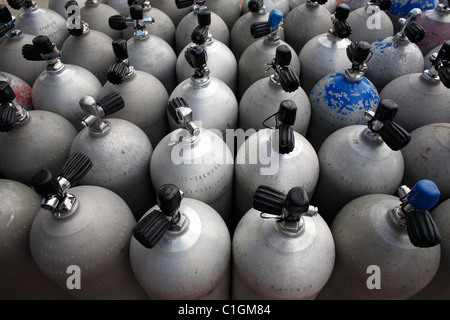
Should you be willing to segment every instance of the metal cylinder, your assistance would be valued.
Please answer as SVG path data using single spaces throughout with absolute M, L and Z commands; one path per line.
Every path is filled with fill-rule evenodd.
M 102 32 L 110 37 L 114 40 L 122 38 L 122 31 L 112 29 L 109 25 L 108 21 L 109 17 L 116 15 L 120 15 L 118 11 L 112 7 L 97 0 L 88 0 L 85 2 L 85 6 L 80 9 L 81 17 L 82 20 L 89 24 L 90 29 L 95 30 Z M 128 13 L 125 14 L 128 15 Z
M 182 19 L 182 18 L 191 12 L 192 8 L 191 7 L 181 8 L 177 8 L 176 3 L 175 1 L 159 0 L 151 0 L 151 5 L 161 10 L 167 14 L 172 20 L 176 28 Z
M 332 0 L 331 1 L 327 1 L 324 5 L 324 6 L 330 13 L 334 13 L 337 5 L 337 2 Z M 309 0 L 290 0 L 289 3 L 290 7 L 290 11 L 291 11 L 298 6 L 307 2 Z
M 0 72 L 0 81 L 5 81 L 10 85 L 14 92 L 16 96 L 16 100 L 18 104 L 28 111 L 34 109 L 31 98 L 32 89 L 30 85 L 28 85 L 25 81 L 18 77 L 12 74 L 5 72 Z
M 290 9 L 289 2 L 288 0 L 264 0 L 264 4 L 269 12 L 273 10 L 274 9 L 280 10 L 283 14 L 285 16 L 289 13 Z M 242 4 L 242 14 L 245 14 L 249 12 L 248 5 L 249 0 L 244 0 Z
M 238 19 L 241 15 L 241 8 L 238 0 L 207 0 L 206 4 L 207 4 L 208 9 L 220 16 L 224 21 L 227 25 L 228 29 L 231 30 Z
M 450 39 L 450 9 L 448 5 L 448 1 L 447 0 L 442 3 L 438 4 L 436 8 L 432 10 L 427 10 L 419 17 L 417 21 L 427 32 L 424 39 L 416 44 L 421 50 L 424 56 L 431 50 L 437 46 L 442 45 L 446 40 Z

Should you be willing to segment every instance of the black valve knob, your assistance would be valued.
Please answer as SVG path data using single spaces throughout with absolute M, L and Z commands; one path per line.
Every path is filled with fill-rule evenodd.
M 126 18 L 120 15 L 115 15 L 110 17 L 109 16 L 108 23 L 109 25 L 112 29 L 117 30 L 123 30 L 127 28 L 126 19 Z
M 169 115 L 179 124 L 180 124 L 180 121 L 177 114 L 177 109 L 183 107 L 189 108 L 189 106 L 187 102 L 182 98 L 180 96 L 169 101 L 167 107 Z
M 426 30 L 416 22 L 411 22 L 413 23 L 408 24 L 405 29 L 404 31 L 407 38 L 413 43 L 417 43 L 421 41 L 425 38 L 426 34 Z
M 117 39 L 112 42 L 113 51 L 115 55 L 117 60 L 122 61 L 128 59 L 128 52 L 127 45 L 127 41 L 123 39 Z
M 293 92 L 297 90 L 300 85 L 300 81 L 298 77 L 294 72 L 289 66 L 284 66 L 279 68 L 278 69 L 278 75 L 280 84 L 282 88 L 285 92 Z
M 446 88 L 450 88 L 450 64 L 447 63 L 438 69 L 438 73 L 440 78 L 440 80 L 442 83 Z
M 22 8 L 26 5 L 27 1 L 28 0 L 9 0 L 7 1 L 10 7 L 14 9 L 18 10 Z
M 446 40 L 443 44 L 441 48 L 438 52 L 437 59 L 435 60 L 450 60 L 450 40 Z
M 435 223 L 430 214 L 427 210 L 421 209 L 416 209 L 411 212 L 406 213 L 406 225 L 409 238 L 411 242 L 414 246 L 422 248 L 426 248 L 435 246 L 439 244 L 441 240 L 441 236 L 439 231 Z
M 283 193 L 271 187 L 262 185 L 258 187 L 254 194 L 253 201 L 253 209 L 266 213 L 277 215 L 281 215 L 286 202 L 286 195 Z
M 141 5 L 134 5 L 130 6 L 130 15 L 132 20 L 142 20 L 143 18 L 143 9 Z
M 275 61 L 275 65 L 280 66 L 288 66 L 290 63 L 292 58 L 292 54 L 291 51 L 287 45 L 279 45 L 276 50 Z
M 274 134 L 274 142 L 277 141 L 279 146 L 275 145 L 273 146 L 275 151 L 276 151 L 280 154 L 288 154 L 294 150 L 295 146 L 295 139 L 294 132 L 291 126 L 286 124 L 281 124 L 275 129 L 277 129 Z
M 3 23 L 9 23 L 11 20 L 12 22 L 12 16 L 9 10 L 6 5 L 1 4 L 0 7 L 0 22 Z
M 158 191 L 157 198 L 158 205 L 163 213 L 167 216 L 173 216 L 178 210 L 180 206 L 182 198 L 180 191 L 175 185 L 167 184 L 160 187 Z
M 116 112 L 124 108 L 125 104 L 124 100 L 121 96 L 121 95 L 115 92 L 111 92 L 100 99 L 97 104 L 102 108 L 105 114 L 105 116 L 107 116 Z
M 270 34 L 272 30 L 270 24 L 267 22 L 256 22 L 258 23 L 253 23 L 250 28 L 250 30 L 252 37 L 256 39 L 267 35 Z
M 180 9 L 186 8 L 193 5 L 194 4 L 194 0 L 175 0 L 176 6 L 179 10 Z
M 42 54 L 47 54 L 53 52 L 54 48 L 54 46 L 50 39 L 46 36 L 36 36 L 32 41 L 35 48 Z
M 411 139 L 411 135 L 404 129 L 394 122 L 386 120 L 383 125 L 378 132 L 383 140 L 392 150 L 397 151 L 407 146 Z
M 198 25 L 200 26 L 195 27 L 191 35 L 191 39 L 193 43 L 200 45 L 205 43 L 208 37 L 209 29 L 207 26 Z
M 155 210 L 150 213 L 141 219 L 137 225 L 133 228 L 132 233 L 135 239 L 146 248 L 151 249 L 158 243 L 169 228 L 171 224 L 164 214 L 161 211 Z
M 0 132 L 7 132 L 11 131 L 14 127 L 16 122 L 16 111 L 14 107 L 11 103 L 4 103 L 0 104 Z
M 128 0 L 127 5 L 128 3 L 129 8 L 130 7 L 133 5 L 140 5 L 142 6 L 144 4 L 145 0 Z
M 73 152 L 69 157 L 61 170 L 60 176 L 64 177 L 66 179 L 70 182 L 72 186 L 74 185 L 86 175 L 93 166 L 92 162 L 85 154 L 78 152 Z
M 33 61 L 38 61 L 45 60 L 41 55 L 41 54 L 33 44 L 25 44 L 22 48 L 21 53 L 22 51 L 22 55 L 26 60 Z
M 282 123 L 291 126 L 295 124 L 296 119 L 297 107 L 294 101 L 290 100 L 285 100 L 280 103 L 280 107 L 277 116 L 278 120 Z
M 327 0 L 313 0 L 316 2 L 320 5 L 323 5 L 327 3 Z
M 249 12 L 257 13 L 262 9 L 264 5 L 264 1 L 262 0 L 250 0 L 247 5 Z
M 211 25 L 211 11 L 207 10 L 202 10 L 204 11 L 199 11 L 197 14 L 197 20 L 199 25 L 203 26 L 207 26 Z
M 368 60 L 372 53 L 370 49 L 370 45 L 368 42 L 362 41 L 358 41 L 360 42 L 354 42 L 349 45 L 346 50 L 347 58 L 348 56 L 349 60 L 356 64 L 356 65 L 364 63 Z
M 35 174 L 31 179 L 30 182 L 31 187 L 35 190 L 35 192 L 44 197 L 48 195 L 55 195 L 59 194 L 61 188 L 59 183 L 56 178 L 53 177 L 51 171 L 43 169 Z
M 14 100 L 16 96 L 13 90 L 7 81 L 0 81 L 0 103 L 6 103 L 11 102 Z
M 186 49 L 185 53 L 185 57 L 188 63 L 192 68 L 197 69 L 205 67 L 208 57 L 206 52 L 202 47 L 198 46 L 193 46 Z
M 128 72 L 128 66 L 123 62 L 116 62 L 115 64 L 111 65 L 106 74 L 107 80 L 111 83 L 115 85 L 118 85 L 122 83 L 126 76 Z
M 78 6 L 78 5 L 77 1 L 73 0 L 68 0 L 70 1 L 67 1 L 65 5 L 64 4 L 64 8 L 66 9 L 67 12 L 67 9 L 71 6 Z M 68 13 L 68 15 L 69 17 L 76 12 L 70 12 L 72 13 Z
M 351 10 L 349 6 L 346 4 L 339 4 L 336 9 L 335 14 L 334 12 L 334 17 L 338 20 L 342 21 L 347 19 L 349 15 Z
M 286 200 L 286 206 L 285 204 L 286 209 L 291 215 L 290 219 L 295 221 L 299 219 L 301 215 L 307 212 L 309 208 L 310 204 L 309 198 L 305 188 L 295 187 L 290 189 L 287 195 Z
M 398 106 L 393 100 L 389 99 L 383 99 L 379 104 L 375 113 L 374 118 L 374 119 L 378 120 L 382 122 L 387 121 L 393 121 L 398 111 Z
M 393 2 L 392 0 L 376 0 L 376 3 L 380 10 L 385 11 L 389 9 L 392 6 Z

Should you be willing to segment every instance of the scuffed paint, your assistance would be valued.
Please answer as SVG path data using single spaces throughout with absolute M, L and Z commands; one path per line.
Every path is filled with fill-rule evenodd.
M 439 4 L 439 0 L 393 0 L 392 6 L 387 10 L 392 14 L 398 17 L 406 17 L 411 10 L 415 8 L 419 8 L 423 11 L 430 10 L 434 9 Z

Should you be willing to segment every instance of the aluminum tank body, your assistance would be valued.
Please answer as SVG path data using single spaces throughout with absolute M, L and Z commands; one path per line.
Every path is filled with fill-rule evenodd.
M 108 300 L 117 299 L 124 300 L 147 299 L 146 295 L 138 283 L 132 271 L 129 259 L 129 246 L 132 229 L 136 222 L 130 210 L 124 201 L 110 190 L 95 186 L 78 186 L 68 190 L 80 201 L 78 207 L 74 213 L 65 219 L 57 219 L 48 210 L 40 209 L 33 223 L 30 234 L 30 248 L 34 261 L 41 271 L 76 299 L 85 300 Z M 67 273 L 68 267 L 79 268 L 81 289 L 69 289 L 67 285 L 71 273 Z
M 249 87 L 256 81 L 267 77 L 273 74 L 274 70 L 267 71 L 267 63 L 273 60 L 276 54 L 276 49 L 281 45 L 287 45 L 291 51 L 292 58 L 289 65 L 293 72 L 298 76 L 301 74 L 301 69 L 297 54 L 289 44 L 282 40 L 272 41 L 265 38 L 264 39 L 260 39 L 250 44 L 242 54 L 238 62 L 238 101 Z
M 111 7 L 118 11 L 120 15 L 124 16 L 128 16 L 129 14 L 129 6 L 127 1 L 123 0 L 106 0 L 105 3 L 106 4 Z
M 368 70 L 365 72 L 365 76 L 373 83 L 379 92 L 391 81 L 403 75 L 413 73 L 421 73 L 424 69 L 424 61 L 423 56 L 419 48 L 414 44 L 408 41 L 400 43 L 398 47 L 394 47 L 394 36 L 378 40 L 372 43 L 371 44 L 371 51 L 373 52 L 373 56 L 367 63 Z
M 167 14 L 172 20 L 176 27 L 183 18 L 192 11 L 192 7 L 189 7 L 178 9 L 175 1 L 159 0 L 151 0 L 151 4 L 152 6 L 161 10 Z
M 210 71 L 209 75 L 222 81 L 235 93 L 237 89 L 238 65 L 237 61 L 231 49 L 219 41 L 213 39 L 212 41 L 208 41 L 202 46 L 207 54 L 207 66 Z M 185 47 L 177 58 L 176 67 L 176 76 L 178 84 L 189 78 L 193 75 L 194 70 L 186 60 L 184 53 L 190 46 L 194 46 L 194 43 L 190 43 Z
M 181 20 L 176 29 L 175 37 L 176 41 L 176 53 L 179 55 L 182 51 L 191 41 L 191 34 L 198 24 L 197 14 L 194 12 L 190 12 Z M 226 24 L 221 17 L 211 11 L 211 23 L 209 26 L 209 32 L 213 35 L 215 39 L 227 46 L 229 46 L 230 36 L 230 32 Z
M 325 220 L 330 223 L 342 207 L 355 198 L 369 194 L 394 194 L 402 181 L 404 170 L 404 161 L 401 151 L 392 151 L 384 142 L 376 143 L 369 141 L 361 135 L 368 126 L 358 125 L 343 127 L 329 136 L 324 142 L 320 148 L 318 155 L 320 166 L 320 173 L 318 183 L 311 202 L 317 206 Z
M 394 26 L 389 16 L 377 6 L 373 5 L 374 6 L 365 6 L 357 9 L 351 12 L 347 20 L 352 27 L 352 32 L 349 38 L 352 42 L 365 41 L 371 43 L 384 38 L 389 37 L 394 35 Z
M 283 26 L 286 37 L 286 41 L 293 47 L 294 51 L 298 54 L 305 44 L 310 40 L 316 36 L 328 32 L 333 26 L 330 12 L 322 5 L 313 5 L 308 3 L 304 3 L 291 10 L 284 20 Z
M 202 299 L 209 300 L 224 300 L 229 299 L 230 287 L 230 271 L 231 239 L 226 225 L 218 213 L 209 206 L 202 202 L 194 199 L 184 198 L 179 209 L 188 219 L 187 225 L 180 231 L 167 231 L 158 244 L 151 249 L 147 249 L 132 236 L 130 244 L 130 260 L 135 275 L 142 287 L 151 300 L 198 300 Z M 147 214 L 158 208 L 156 205 Z
M 441 192 L 441 200 L 446 199 L 450 197 L 450 162 L 448 161 L 450 154 L 450 123 L 434 123 L 419 128 L 411 132 L 411 141 L 402 151 L 405 163 L 405 169 L 403 183 L 413 183 L 419 179 L 429 179 L 435 182 Z
M 85 6 L 80 9 L 81 16 L 82 20 L 89 24 L 89 28 L 92 30 L 96 30 L 102 32 L 110 37 L 114 40 L 122 38 L 122 30 L 115 30 L 110 27 L 108 21 L 109 17 L 116 15 L 120 15 L 118 11 L 110 6 L 99 2 L 93 3 L 88 2 Z M 129 13 L 129 10 L 125 15 L 126 17 Z
M 240 147 L 237 153 L 235 163 L 235 222 L 238 223 L 248 210 L 252 208 L 252 200 L 257 187 L 261 185 L 265 185 L 286 193 L 292 188 L 296 186 L 301 186 L 306 189 L 309 198 L 312 198 L 319 176 L 319 161 L 316 153 L 310 143 L 301 135 L 294 131 L 295 145 L 294 150 L 286 154 L 281 154 L 272 148 L 273 129 L 262 129 L 248 138 Z
M 67 18 L 67 12 L 64 6 L 68 2 L 64 0 L 48 0 L 48 8 L 56 12 L 62 16 L 62 17 Z M 77 3 L 80 8 L 84 7 L 85 3 L 85 0 L 76 0 Z
M 114 63 L 116 59 L 111 46 L 113 39 L 101 32 L 94 30 L 89 30 L 87 33 L 80 36 L 71 36 L 65 41 L 61 49 L 63 53 L 64 62 L 82 67 L 93 73 L 103 86 L 107 80 L 106 75 L 110 65 Z
M 290 9 L 289 2 L 288 0 L 264 0 L 264 4 L 266 7 L 267 12 L 271 12 L 273 9 L 277 9 L 283 12 L 283 16 L 285 16 L 289 13 Z M 244 0 L 242 4 L 242 14 L 249 12 L 248 5 L 249 0 Z
M 346 49 L 352 42 L 348 39 L 330 39 L 328 34 L 324 33 L 313 38 L 306 43 L 298 55 L 301 69 L 300 78 L 301 87 L 302 87 L 308 96 L 316 83 L 324 77 L 333 73 L 346 70 L 349 65 L 349 60 L 346 53 Z M 317 63 L 310 63 L 313 61 L 317 61 Z
M 242 97 L 239 104 L 239 127 L 244 130 L 253 129 L 257 130 L 265 128 L 262 123 L 267 118 L 278 111 L 278 107 L 283 100 L 290 100 L 294 101 L 297 107 L 297 112 L 295 122 L 292 126 L 293 130 L 306 137 L 306 135 L 311 115 L 311 108 L 309 98 L 300 86 L 295 92 L 287 92 L 283 90 L 281 86 L 273 83 L 270 79 L 270 77 L 266 77 L 255 82 L 248 88 Z
M 233 27 L 236 21 L 240 18 L 241 14 L 241 8 L 238 0 L 207 0 L 206 2 L 207 8 L 221 17 L 227 25 L 227 26 L 230 31 Z
M 35 36 L 27 34 L 21 34 L 23 35 L 11 39 L 7 38 L 0 44 L 0 70 L 14 75 L 25 81 L 28 85 L 33 86 L 35 81 L 46 68 L 48 62 L 42 61 L 29 61 L 24 58 L 21 53 L 22 47 L 26 44 L 31 43 Z
M 69 36 L 66 24 L 66 19 L 62 16 L 54 11 L 47 8 L 42 8 L 37 5 L 26 10 L 19 14 L 15 23 L 16 28 L 22 31 L 23 33 L 37 36 L 42 35 L 47 36 L 59 49 Z
M 15 101 L 26 110 L 30 110 L 34 109 L 31 97 L 32 89 L 30 85 L 20 78 L 12 74 L 5 72 L 0 72 L 0 81 L 4 81 L 8 83 L 13 90 L 16 96 Z
M 28 186 L 16 181 L 5 179 L 0 179 L 0 197 L 2 200 L 0 203 L 0 232 L 2 245 L 0 248 L 0 271 L 2 275 L 0 279 L 0 295 L 1 299 L 26 300 L 47 300 L 72 299 L 68 294 L 58 287 L 37 268 L 32 258 L 29 246 L 29 234 L 31 227 L 36 215 L 40 209 L 41 198 Z
M 222 81 L 211 76 L 206 83 L 197 83 L 195 79 L 187 79 L 178 85 L 169 97 L 169 101 L 177 97 L 182 97 L 189 105 L 193 111 L 196 124 L 202 128 L 219 130 L 225 141 L 227 129 L 238 129 L 238 103 L 232 90 Z M 171 131 L 175 130 L 180 127 L 173 118 L 168 116 L 169 127 Z
M 262 219 L 258 210 L 250 209 L 244 216 L 237 227 L 233 237 L 232 246 L 233 261 L 232 268 L 233 272 L 232 279 L 232 300 L 257 300 L 262 299 L 275 300 L 314 299 L 325 284 L 332 272 L 335 256 L 333 239 L 330 230 L 319 214 L 314 217 L 303 217 L 304 225 L 300 231 L 294 234 L 290 234 L 280 229 L 277 222 L 273 219 Z
M 64 64 L 60 69 L 54 70 L 44 70 L 36 80 L 32 88 L 32 100 L 35 109 L 48 111 L 56 113 L 64 117 L 72 123 L 79 132 L 82 128 L 80 120 L 86 113 L 80 107 L 78 103 L 80 98 L 84 95 L 90 95 L 97 99 L 102 88 L 100 81 L 90 72 L 84 68 L 77 66 L 68 64 Z
M 155 193 L 151 184 L 149 168 L 150 160 L 153 148 L 147 136 L 140 128 L 126 120 L 111 118 L 107 120 L 110 124 L 110 128 L 104 136 L 99 137 L 91 136 L 88 128 L 83 129 L 74 140 L 69 153 L 81 152 L 90 158 L 93 163 L 92 169 L 79 181 L 78 185 L 94 185 L 106 188 L 118 194 L 129 206 L 135 217 L 141 217 L 150 207 L 156 203 Z
M 136 70 L 136 74 L 130 78 L 125 78 L 123 82 L 119 85 L 114 85 L 109 82 L 106 83 L 101 91 L 100 96 L 104 96 L 112 91 L 119 93 L 125 102 L 125 108 L 113 114 L 112 117 L 127 120 L 138 126 L 146 133 L 150 140 L 152 146 L 156 146 L 161 139 L 170 132 L 167 121 L 166 109 L 168 98 L 167 91 L 160 81 L 150 74 L 142 71 Z
M 176 28 L 172 20 L 167 14 L 151 5 L 151 9 L 143 8 L 143 18 L 145 19 L 150 17 L 153 18 L 156 22 L 146 27 L 146 29 L 150 35 L 156 36 L 167 42 L 175 50 L 175 34 Z M 127 40 L 132 38 L 134 34 L 135 30 L 131 25 L 126 29 L 122 30 L 122 38 Z M 129 16 L 129 7 L 127 13 L 123 16 Z M 153 1 L 150 2 L 153 4 Z
M 150 163 L 150 174 L 155 190 L 165 184 L 176 184 L 184 193 L 186 197 L 199 200 L 213 207 L 222 217 L 228 226 L 231 220 L 232 196 L 234 160 L 230 150 L 221 137 L 206 129 L 202 129 L 197 139 L 192 143 L 188 137 L 179 142 L 180 137 L 187 137 L 187 130 L 177 129 L 163 138 L 155 148 Z
M 150 34 L 146 39 L 139 40 L 134 38 L 128 40 L 127 42 L 129 58 L 129 63 L 137 70 L 144 71 L 156 77 L 165 87 L 168 93 L 173 91 L 177 84 L 176 75 L 176 69 L 177 57 L 174 51 L 170 45 L 159 37 Z
M 44 168 L 50 170 L 53 174 L 57 174 L 63 165 L 69 155 L 70 147 L 78 132 L 71 123 L 60 115 L 51 112 L 39 110 L 30 110 L 28 120 L 21 124 L 16 126 L 9 132 L 0 133 L 0 148 L 2 151 L 0 154 L 0 171 L 6 178 L 18 181 L 28 185 L 31 179 L 36 172 Z
M 337 3 L 337 1 L 333 0 L 329 1 L 327 1 L 323 6 L 332 13 L 334 13 L 336 9 Z M 290 11 L 291 11 L 296 7 L 307 2 L 307 0 L 290 0 L 289 3 L 290 7 Z M 341 3 L 340 1 L 339 3 Z
M 359 81 L 352 81 L 347 79 L 344 72 L 338 72 L 329 75 L 320 80 L 313 88 L 309 96 L 311 107 L 311 118 L 309 128 L 307 134 L 308 139 L 317 151 L 325 139 L 332 133 L 341 128 L 351 125 L 367 124 L 367 121 L 364 116 L 365 111 L 375 110 L 380 101 L 378 93 L 371 81 L 364 77 Z
M 398 198 L 390 195 L 376 194 L 359 197 L 342 208 L 336 217 L 331 227 L 336 247 L 336 259 L 333 272 L 328 282 L 317 298 L 323 300 L 333 299 L 352 300 L 371 300 L 380 299 L 385 300 L 398 299 L 406 299 L 425 287 L 433 278 L 439 265 L 440 255 L 440 246 L 429 248 L 417 248 L 411 244 L 406 229 L 394 223 L 390 215 L 391 209 L 401 204 Z M 380 289 L 369 289 L 367 283 L 372 283 L 371 277 L 378 266 L 380 277 Z
M 418 128 L 428 124 L 445 122 L 450 124 L 450 114 L 449 110 L 450 100 L 450 90 L 443 85 L 441 81 L 434 81 L 426 80 L 421 73 L 414 73 L 401 76 L 393 80 L 384 87 L 380 94 L 380 99 L 383 100 L 387 98 L 396 101 L 399 107 L 396 117 L 396 122 L 410 132 Z
M 421 50 L 424 56 L 431 50 L 437 46 L 442 45 L 446 40 L 450 39 L 450 12 L 440 11 L 437 8 L 433 10 L 428 10 L 422 13 L 422 15 L 418 18 L 417 23 L 421 25 L 427 32 L 425 38 L 417 44 Z

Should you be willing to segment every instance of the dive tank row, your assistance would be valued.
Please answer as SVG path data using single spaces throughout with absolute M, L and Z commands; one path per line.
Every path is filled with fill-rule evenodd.
M 6 276 L 0 283 L 0 297 L 7 299 L 378 299 L 447 299 L 449 286 L 444 275 L 448 268 L 445 212 L 449 211 L 450 90 L 450 46 L 446 26 L 450 11 L 447 0 L 425 7 L 413 6 L 401 14 L 392 14 L 397 1 L 369 0 L 355 8 L 343 1 L 197 0 L 49 1 L 47 9 L 30 0 L 10 0 L 0 7 L 0 191 L 4 188 L 4 250 L 0 251 Z M 369 285 L 369 269 L 382 276 Z

